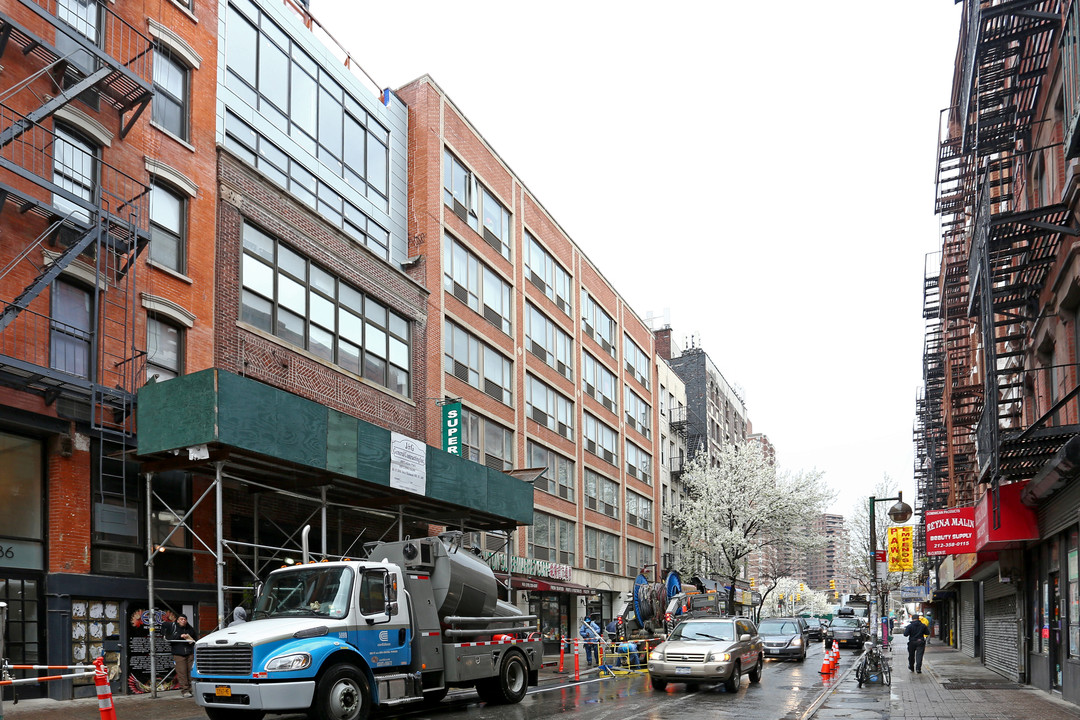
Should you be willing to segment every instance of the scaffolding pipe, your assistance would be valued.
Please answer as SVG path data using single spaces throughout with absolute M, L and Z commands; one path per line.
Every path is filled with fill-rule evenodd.
M 153 472 L 146 473 L 147 566 L 148 588 L 148 628 L 150 648 L 150 673 L 151 695 L 153 699 L 157 699 L 157 678 L 155 634 L 155 620 L 156 614 L 154 608 L 155 587 L 154 582 L 154 557 L 156 553 L 153 540 L 152 519 L 152 484 Z
M 253 512 L 254 520 L 253 537 L 254 541 L 253 558 L 253 566 L 255 574 L 255 581 L 258 581 L 261 569 L 260 564 L 259 550 L 260 534 L 259 530 L 260 522 L 260 494 L 256 492 L 253 496 Z
M 323 560 L 328 557 L 327 534 L 327 517 L 326 513 L 327 509 L 327 489 L 324 484 L 320 489 L 321 506 L 320 507 L 321 531 L 322 553 Z
M 214 463 L 215 467 L 216 524 L 215 552 L 216 560 L 217 604 L 217 628 L 223 628 L 225 619 L 224 596 L 224 577 L 223 534 L 223 511 L 222 470 L 225 462 L 219 461 Z

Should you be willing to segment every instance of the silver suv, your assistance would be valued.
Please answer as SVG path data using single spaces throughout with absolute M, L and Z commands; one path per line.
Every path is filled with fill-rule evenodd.
M 737 692 L 744 672 L 752 683 L 760 682 L 764 661 L 762 640 L 753 622 L 745 618 L 727 617 L 687 618 L 678 624 L 667 638 L 650 653 L 648 667 L 653 688 L 663 691 L 669 682 L 680 682 L 688 685 L 723 682 L 726 692 Z

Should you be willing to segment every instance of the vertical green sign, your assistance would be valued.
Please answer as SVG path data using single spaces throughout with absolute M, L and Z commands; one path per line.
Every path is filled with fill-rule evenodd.
M 443 422 L 442 445 L 444 451 L 456 455 L 461 456 L 461 422 L 462 406 L 461 401 L 442 404 Z

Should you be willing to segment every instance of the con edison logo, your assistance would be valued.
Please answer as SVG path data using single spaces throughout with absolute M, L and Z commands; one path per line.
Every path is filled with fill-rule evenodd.
M 389 638 L 388 633 L 388 631 L 384 630 L 379 633 L 379 638 L 380 642 L 388 642 Z

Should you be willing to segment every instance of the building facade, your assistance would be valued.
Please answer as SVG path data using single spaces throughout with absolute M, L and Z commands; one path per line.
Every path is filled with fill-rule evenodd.
M 927 258 L 924 303 L 924 385 L 918 397 L 915 430 L 918 508 L 923 514 L 946 510 L 966 517 L 973 527 L 970 543 L 962 549 L 938 549 L 929 523 L 921 547 L 933 546 L 930 573 L 937 590 L 930 606 L 938 636 L 1006 677 L 1056 694 L 1073 703 L 1080 701 L 1080 580 L 1077 567 L 1080 490 L 1074 471 L 1079 429 L 1077 360 L 1080 271 L 1076 264 L 1076 185 L 1080 51 L 1077 33 L 1080 9 L 1076 2 L 1021 4 L 967 1 L 963 7 L 952 97 L 943 119 L 938 155 L 936 209 L 942 221 L 941 248 Z

